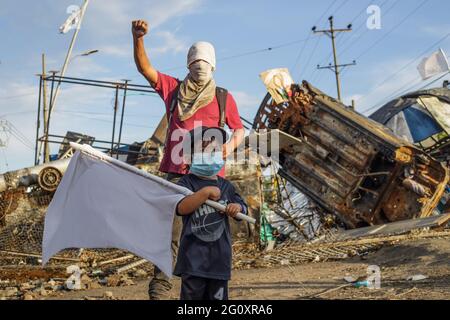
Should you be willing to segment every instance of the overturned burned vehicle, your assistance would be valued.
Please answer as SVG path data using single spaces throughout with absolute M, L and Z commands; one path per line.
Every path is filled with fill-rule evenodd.
M 443 194 L 449 178 L 448 169 L 426 153 L 409 142 L 397 137 L 387 128 L 361 115 L 345 105 L 321 92 L 305 81 L 300 85 L 293 85 L 292 95 L 287 102 L 276 104 L 268 93 L 258 112 L 253 125 L 253 129 L 278 129 L 280 133 L 280 148 L 279 153 L 280 175 L 286 179 L 327 211 L 335 214 L 350 228 L 381 224 L 432 215 Z
M 408 93 L 387 103 L 369 117 L 391 129 L 394 134 L 407 140 L 431 155 L 438 160 L 448 165 L 450 162 L 450 90 L 445 82 L 443 87 L 419 91 Z

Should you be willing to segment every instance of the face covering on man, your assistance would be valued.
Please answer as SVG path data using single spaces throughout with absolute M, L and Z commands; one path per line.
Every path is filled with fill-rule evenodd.
M 202 60 L 200 60 L 193 63 L 189 66 L 189 72 L 192 79 L 199 85 L 204 85 L 213 78 L 213 69 L 211 65 L 207 62 Z

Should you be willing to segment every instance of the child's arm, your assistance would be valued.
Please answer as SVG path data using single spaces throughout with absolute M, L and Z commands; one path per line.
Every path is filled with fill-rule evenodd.
M 229 203 L 226 208 L 225 214 L 230 217 L 236 220 L 237 221 L 241 221 L 240 219 L 236 218 L 237 213 L 241 213 L 245 215 L 248 215 L 248 209 L 247 205 L 240 195 L 238 194 L 234 185 L 232 185 L 233 194 L 231 199 L 230 199 L 232 203 Z
M 226 208 L 225 214 L 230 217 L 236 219 L 236 215 L 239 213 L 244 213 L 245 215 L 245 211 L 242 205 L 238 203 L 229 203 Z
M 220 188 L 209 186 L 211 187 L 205 187 L 191 195 L 186 197 L 178 203 L 177 209 L 177 213 L 182 216 L 191 214 L 194 212 L 209 199 L 216 201 L 220 200 L 221 196 Z

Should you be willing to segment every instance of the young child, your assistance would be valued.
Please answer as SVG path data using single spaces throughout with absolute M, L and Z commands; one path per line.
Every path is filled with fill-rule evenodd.
M 177 261 L 174 274 L 182 278 L 180 300 L 228 300 L 228 282 L 231 277 L 232 249 L 232 242 L 228 217 L 235 218 L 239 212 L 247 215 L 247 206 L 230 182 L 218 175 L 224 165 L 222 153 L 222 145 L 227 139 L 227 134 L 223 129 L 202 127 L 192 130 L 189 134 L 191 142 L 191 163 L 189 167 L 189 174 L 182 177 L 178 184 L 191 190 L 195 193 L 181 200 L 177 207 L 177 214 L 182 216 L 183 224 Z M 204 203 L 209 199 L 219 202 L 227 207 L 225 212 L 219 212 Z

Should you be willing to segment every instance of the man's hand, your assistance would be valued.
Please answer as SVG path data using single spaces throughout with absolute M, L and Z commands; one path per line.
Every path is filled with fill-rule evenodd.
M 223 159 L 226 160 L 229 156 L 233 154 L 235 150 L 239 147 L 244 139 L 245 133 L 245 129 L 235 129 L 231 138 L 229 142 L 224 144 L 222 149 L 223 153 Z
M 221 197 L 221 192 L 219 188 L 211 186 L 207 186 L 209 187 L 204 187 L 202 190 L 201 188 L 201 192 L 203 192 L 207 195 L 208 199 L 215 201 L 219 201 Z
M 236 217 L 238 213 L 242 211 L 242 208 L 240 204 L 236 203 L 232 203 L 227 205 L 225 213 L 226 213 L 226 215 L 232 218 L 234 218 Z
M 144 20 L 134 20 L 136 21 L 132 21 L 132 33 L 135 39 L 138 39 L 144 36 L 148 33 L 149 28 L 147 22 Z

